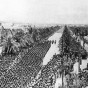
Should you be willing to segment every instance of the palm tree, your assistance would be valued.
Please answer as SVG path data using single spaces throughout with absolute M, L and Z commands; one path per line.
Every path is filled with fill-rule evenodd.
M 17 43 L 19 43 L 21 48 L 27 48 L 34 43 L 34 41 L 31 34 L 28 33 L 30 32 L 24 33 L 22 30 L 21 32 L 17 32 L 13 38 L 14 38 L 14 41 L 15 39 Z
M 3 48 L 2 53 L 2 55 L 12 55 L 10 56 L 14 55 L 18 55 L 17 54 L 19 51 L 19 44 L 15 42 L 12 38 L 9 37 L 4 43 L 3 46 L 2 50 Z

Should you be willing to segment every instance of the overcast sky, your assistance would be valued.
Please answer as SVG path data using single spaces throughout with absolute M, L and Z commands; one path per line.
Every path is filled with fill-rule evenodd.
M 88 0 L 0 0 L 0 21 L 8 21 L 12 22 L 13 21 L 17 22 L 32 23 L 38 23 L 40 24 L 51 23 L 49 24 L 53 23 L 64 24 L 62 23 L 67 24 L 67 23 L 72 24 L 87 24 L 88 22 Z

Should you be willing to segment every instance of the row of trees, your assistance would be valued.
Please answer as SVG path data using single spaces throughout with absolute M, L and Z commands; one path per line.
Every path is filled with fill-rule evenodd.
M 3 55 L 14 55 L 19 54 L 17 53 L 21 51 L 20 50 L 24 49 L 22 48 L 27 49 L 29 46 L 29 48 L 36 44 L 37 43 L 41 42 L 41 41 L 46 39 L 47 38 L 53 33 L 57 30 L 58 30 L 59 27 L 58 27 L 54 30 L 53 31 L 54 27 L 39 28 L 33 28 L 29 26 L 26 28 L 27 32 L 26 33 L 24 28 L 24 30 L 22 29 L 11 29 L 13 30 L 9 29 L 5 29 L 2 25 L 2 28 L 0 30 L 1 35 L 0 36 L 0 44 L 3 48 L 2 56 Z
M 73 66 L 76 61 L 80 62 L 79 63 L 79 72 L 80 70 L 80 66 L 82 59 L 87 58 L 87 53 L 83 46 L 81 46 L 81 43 L 76 41 L 77 40 L 73 37 L 72 36 L 68 28 L 67 27 L 66 25 L 64 28 L 64 30 L 62 36 L 59 43 L 59 48 L 61 56 L 62 56 L 62 88 L 64 87 L 63 84 L 64 86 L 63 80 L 64 72 L 69 72 L 66 74 L 70 74 L 71 76 L 72 67 L 70 71 L 70 69 L 66 70 L 68 69 L 63 69 L 64 68 L 66 67 L 65 62 L 67 65 L 67 67 L 71 66 L 72 64 Z M 69 64 L 70 62 L 70 65 Z

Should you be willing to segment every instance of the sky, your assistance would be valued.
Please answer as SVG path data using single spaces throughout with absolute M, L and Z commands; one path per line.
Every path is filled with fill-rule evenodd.
M 13 22 L 31 23 L 40 24 L 87 24 L 88 22 L 88 0 L 0 0 L 0 21 Z

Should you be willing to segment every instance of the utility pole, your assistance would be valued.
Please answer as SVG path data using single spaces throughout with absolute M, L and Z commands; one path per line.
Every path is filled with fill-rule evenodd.
M 63 81 L 64 76 L 64 72 L 63 65 L 63 60 L 62 63 L 62 88 L 64 88 L 64 81 L 63 83 L 64 79 Z
M 63 81 L 64 74 L 63 63 L 63 58 L 64 60 L 63 55 L 64 55 L 63 50 L 63 34 L 62 36 L 62 63 L 61 61 L 62 67 L 62 88 L 64 88 L 64 81 L 63 83 L 64 79 Z

